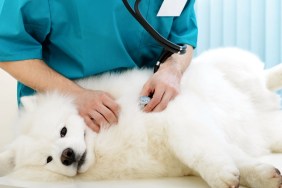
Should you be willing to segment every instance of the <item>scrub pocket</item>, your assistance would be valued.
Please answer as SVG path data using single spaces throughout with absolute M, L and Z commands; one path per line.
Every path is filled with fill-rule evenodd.
M 148 12 L 142 12 L 143 16 L 147 21 L 159 34 L 165 38 L 168 38 L 171 30 L 174 17 L 158 17 L 157 14 L 163 2 L 163 0 L 143 0 L 140 5 L 140 7 L 143 6 L 142 8 Z M 158 42 L 144 29 L 142 29 L 140 44 L 140 48 L 151 46 L 160 46 Z

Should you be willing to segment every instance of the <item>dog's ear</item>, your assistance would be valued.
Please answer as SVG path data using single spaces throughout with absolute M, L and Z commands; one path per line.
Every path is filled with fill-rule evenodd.
M 0 151 L 0 176 L 3 176 L 7 174 L 13 170 L 15 166 L 15 153 L 13 145 L 7 147 L 2 151 Z
M 27 96 L 21 97 L 21 102 L 22 106 L 24 109 L 30 111 L 28 110 L 33 110 L 35 107 L 37 103 L 37 96 L 33 95 L 34 96 Z

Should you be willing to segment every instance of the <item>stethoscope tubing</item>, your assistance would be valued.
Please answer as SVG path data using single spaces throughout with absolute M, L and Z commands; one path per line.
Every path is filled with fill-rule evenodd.
M 181 46 L 173 43 L 165 38 L 149 24 L 142 15 L 139 9 L 139 7 L 141 0 L 136 0 L 134 6 L 134 11 L 131 7 L 128 2 L 128 0 L 123 0 L 123 4 L 124 3 L 126 7 L 132 15 L 143 27 L 153 38 L 157 41 L 167 50 L 173 53 L 181 53 L 179 54 L 185 53 L 186 47 L 185 45 Z
M 134 6 L 134 10 L 133 10 L 128 2 L 128 0 L 123 0 L 123 2 L 126 7 L 130 13 L 143 27 L 164 49 L 164 50 L 155 66 L 154 71 L 155 72 L 157 71 L 161 63 L 162 63 L 169 57 L 173 54 L 175 53 L 182 54 L 186 53 L 187 45 L 178 45 L 173 43 L 164 37 L 150 25 L 142 15 L 139 9 L 139 7 L 141 0 L 136 0 Z

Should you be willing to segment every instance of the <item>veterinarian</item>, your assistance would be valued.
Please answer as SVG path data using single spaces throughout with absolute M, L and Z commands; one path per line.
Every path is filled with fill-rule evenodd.
M 90 128 L 98 132 L 101 123 L 112 124 L 118 122 L 119 107 L 112 96 L 105 92 L 84 89 L 77 85 L 73 80 L 110 71 L 120 71 L 132 68 L 153 67 L 162 51 L 162 47 L 158 44 L 130 14 L 121 1 L 111 0 L 103 1 L 83 0 L 0 0 L 0 67 L 6 71 L 18 80 L 18 100 L 23 96 L 32 95 L 35 91 L 42 92 L 54 90 L 73 95 L 80 114 Z M 189 65 L 197 40 L 198 33 L 194 8 L 195 0 L 188 0 L 180 10 L 172 10 L 179 12 L 179 16 L 157 15 L 161 9 L 170 9 L 161 4 L 174 2 L 170 0 L 143 0 L 140 5 L 140 10 L 150 24 L 164 37 L 175 43 L 188 44 L 187 52 L 183 55 L 175 54 L 167 59 L 140 90 L 140 96 L 147 96 L 153 93 L 152 101 L 144 108 L 144 112 L 158 112 L 164 110 L 168 104 L 179 92 L 179 86 L 182 75 Z M 175 9 L 174 5 L 169 8 Z

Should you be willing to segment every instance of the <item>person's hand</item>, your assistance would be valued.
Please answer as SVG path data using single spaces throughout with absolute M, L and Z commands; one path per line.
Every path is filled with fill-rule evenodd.
M 146 82 L 141 92 L 141 96 L 151 96 L 152 98 L 150 102 L 145 106 L 143 110 L 146 112 L 158 112 L 162 111 L 167 107 L 168 103 L 176 97 L 180 91 L 180 82 L 182 75 L 178 70 L 171 66 L 166 66 L 168 67 L 161 68 Z
M 191 61 L 193 52 L 193 47 L 187 44 L 186 54 L 173 54 L 162 64 L 161 64 L 159 69 L 145 84 L 141 92 L 140 96 L 149 96 L 153 98 L 150 101 L 143 109 L 146 112 L 158 112 L 162 111 L 167 107 L 168 103 L 172 100 L 179 94 L 180 90 L 180 82 L 183 74 L 189 65 Z
M 86 90 L 81 91 L 76 97 L 75 101 L 77 105 L 79 113 L 84 119 L 84 120 L 89 127 L 95 132 L 99 132 L 101 126 L 103 126 L 107 127 L 111 125 L 116 124 L 118 121 L 119 107 L 112 96 L 109 94 L 105 92 L 102 91 Z

